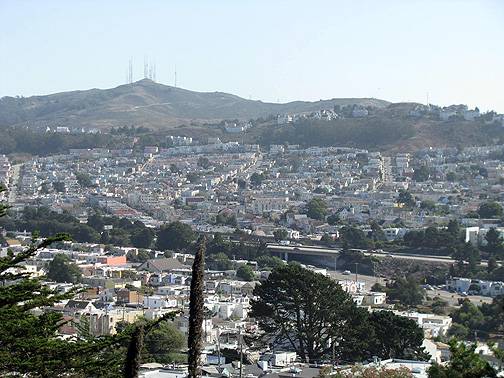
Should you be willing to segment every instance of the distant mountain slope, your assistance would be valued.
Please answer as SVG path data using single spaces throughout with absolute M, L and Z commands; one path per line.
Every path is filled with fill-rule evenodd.
M 273 114 L 305 112 L 331 108 L 335 105 L 357 104 L 382 108 L 388 106 L 388 102 L 377 99 L 335 99 L 312 102 L 297 101 L 283 104 L 278 104 L 247 100 L 234 95 L 218 92 L 197 92 L 156 83 L 150 80 L 145 79 L 134 83 L 104 90 L 96 89 L 58 93 L 50 95 L 24 98 L 5 97 L 0 99 L 0 126 L 27 124 L 37 128 L 49 125 L 63 125 L 73 127 L 86 127 L 107 128 L 128 125 L 145 126 L 155 128 L 163 128 L 193 121 L 212 121 L 226 119 L 250 119 Z

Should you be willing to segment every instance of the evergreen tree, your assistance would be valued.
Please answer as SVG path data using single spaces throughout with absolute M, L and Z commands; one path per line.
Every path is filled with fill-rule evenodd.
M 52 280 L 57 282 L 68 283 L 75 283 L 79 282 L 82 274 L 79 268 L 73 263 L 70 260 L 66 255 L 60 253 L 55 255 L 53 259 L 48 265 L 48 270 L 47 277 Z
M 157 237 L 157 241 L 156 245 L 157 249 L 163 251 L 169 249 L 175 250 L 188 248 L 195 238 L 195 234 L 189 225 L 179 222 L 174 222 L 167 225 L 163 225 L 158 232 Z
M 449 342 L 450 346 L 451 357 L 449 363 L 446 365 L 442 365 L 435 363 L 428 369 L 428 378 L 490 378 L 497 377 L 496 371 L 490 366 L 491 365 L 475 352 L 476 344 L 474 344 L 467 346 L 463 343 L 453 339 Z
M 192 275 L 190 291 L 188 348 L 189 377 L 194 378 L 199 377 L 200 367 L 200 358 L 202 346 L 202 327 L 204 316 L 204 263 L 206 244 L 206 239 L 202 236 L 198 241 L 198 249 L 196 253 L 192 268 Z
M 338 355 L 343 355 L 348 348 L 353 348 L 355 344 L 367 338 L 358 336 L 360 327 L 366 322 L 351 323 L 353 319 L 360 319 L 359 315 L 362 310 L 357 308 L 350 295 L 343 291 L 340 285 L 329 278 L 302 268 L 299 264 L 289 264 L 275 269 L 266 280 L 253 291 L 258 298 L 252 302 L 252 316 L 258 320 L 260 326 L 264 333 L 264 341 L 276 345 L 290 345 L 298 354 L 303 361 L 315 361 L 331 354 L 334 347 Z

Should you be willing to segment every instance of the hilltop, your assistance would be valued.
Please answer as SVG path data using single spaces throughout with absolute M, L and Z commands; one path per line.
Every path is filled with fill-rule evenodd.
M 197 92 L 161 84 L 146 79 L 109 89 L 95 89 L 66 92 L 41 96 L 21 97 L 4 97 L 0 99 L 0 127 L 22 125 L 26 125 L 36 128 L 48 126 L 61 126 L 106 129 L 123 126 L 144 126 L 154 129 L 170 128 L 181 124 L 214 122 L 226 119 L 252 119 L 276 114 L 309 112 L 332 107 L 336 105 L 344 106 L 353 104 L 383 108 L 390 104 L 386 101 L 375 99 L 361 99 L 349 98 L 322 100 L 313 102 L 301 101 L 280 104 L 249 100 L 231 94 L 219 92 Z

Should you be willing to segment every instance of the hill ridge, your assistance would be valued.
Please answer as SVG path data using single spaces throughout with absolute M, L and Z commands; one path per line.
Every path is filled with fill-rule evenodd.
M 371 98 L 336 98 L 314 101 L 299 100 L 285 103 L 271 103 L 258 100 L 248 100 L 236 95 L 218 91 L 212 92 L 202 92 L 161 84 L 148 79 L 143 79 L 130 84 L 123 84 L 113 88 L 103 89 L 95 88 L 62 92 L 45 95 L 36 95 L 28 97 L 13 97 L 7 96 L 0 98 L 0 127 L 27 124 L 33 127 L 42 127 L 49 124 L 60 124 L 73 127 L 107 128 L 127 125 L 148 126 L 155 128 L 164 128 L 192 122 L 209 122 L 226 119 L 249 119 L 278 114 L 307 112 L 331 108 L 335 105 L 348 105 L 352 104 L 382 108 L 390 105 L 388 101 Z

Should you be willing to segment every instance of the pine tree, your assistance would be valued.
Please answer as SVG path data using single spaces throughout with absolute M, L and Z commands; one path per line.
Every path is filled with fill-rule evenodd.
M 202 236 L 198 241 L 198 247 L 192 268 L 192 275 L 190 293 L 189 333 L 188 337 L 189 357 L 188 355 L 189 369 L 189 377 L 196 378 L 200 373 L 199 365 L 202 346 L 202 329 L 204 314 L 204 296 L 203 292 L 204 286 L 204 258 L 206 246 L 206 239 Z
M 126 334 L 91 338 L 80 335 L 69 341 L 60 338 L 58 331 L 66 322 L 60 313 L 43 311 L 44 307 L 49 307 L 63 300 L 73 298 L 80 290 L 75 287 L 64 295 L 46 286 L 40 278 L 34 278 L 24 271 L 21 264 L 37 254 L 39 250 L 48 247 L 53 243 L 70 239 L 65 235 L 59 235 L 39 241 L 35 232 L 30 247 L 16 254 L 9 252 L 7 256 L 0 258 L 0 376 L 56 377 L 61 376 L 86 377 L 115 377 L 120 370 L 114 369 L 122 364 L 123 356 L 111 353 L 130 336 Z M 8 208 L 5 204 L 0 204 L 0 217 L 5 215 Z M 0 192 L 6 190 L 0 187 Z

